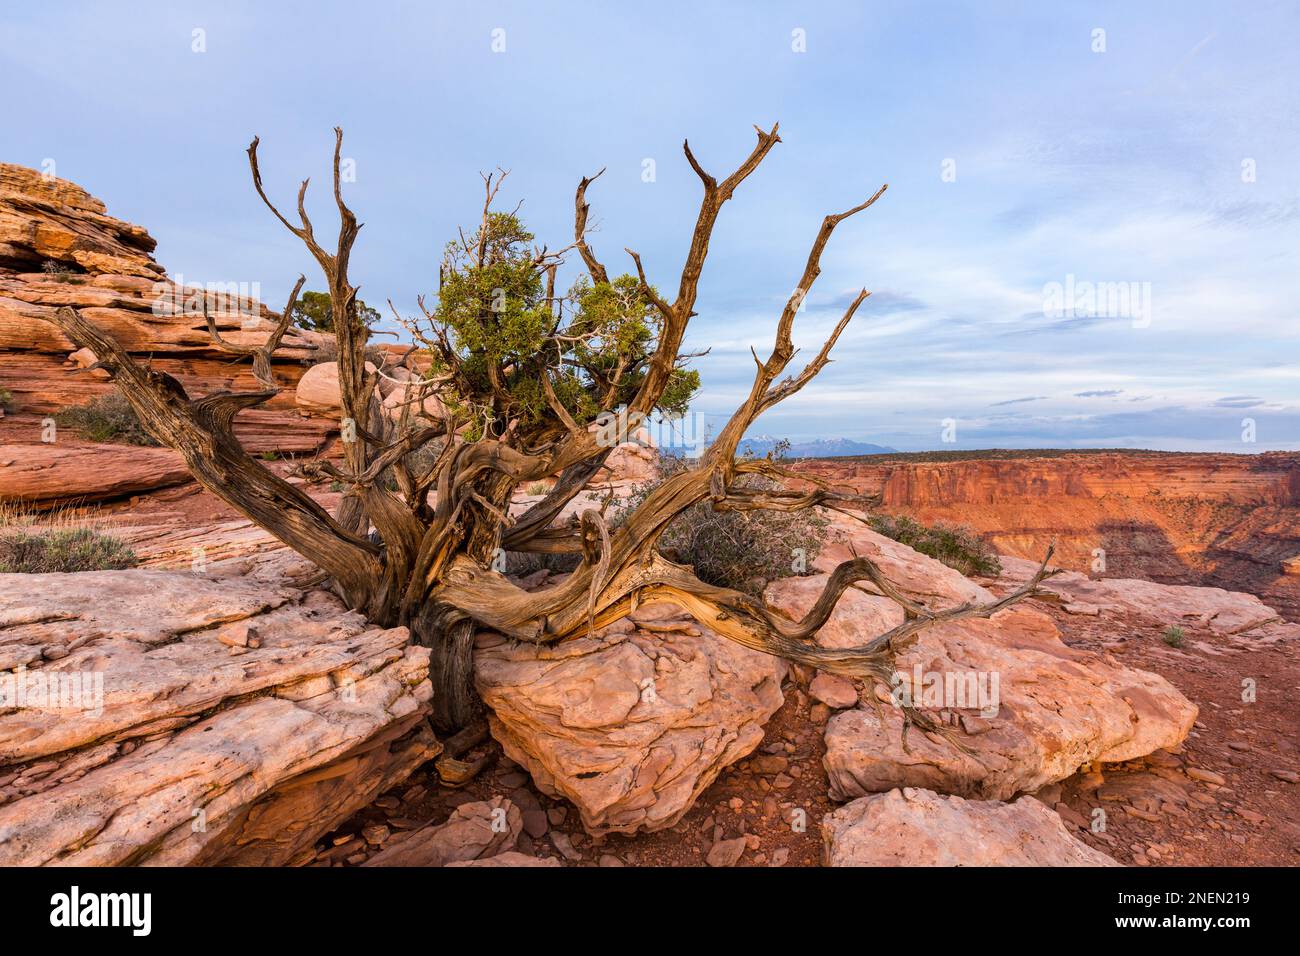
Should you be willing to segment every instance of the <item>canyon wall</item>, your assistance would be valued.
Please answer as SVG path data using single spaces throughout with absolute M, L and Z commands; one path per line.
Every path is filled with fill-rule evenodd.
M 1119 452 L 996 457 L 927 461 L 902 458 L 824 459 L 801 462 L 798 469 L 879 497 L 881 510 L 911 516 L 925 523 L 944 521 L 972 526 L 1003 554 L 1036 559 L 1054 541 L 1059 565 L 1105 577 L 1136 577 L 1166 583 L 1214 585 L 1253 592 L 1294 620 L 1300 617 L 1300 508 L 1300 454 L 1274 453 L 1251 455 Z

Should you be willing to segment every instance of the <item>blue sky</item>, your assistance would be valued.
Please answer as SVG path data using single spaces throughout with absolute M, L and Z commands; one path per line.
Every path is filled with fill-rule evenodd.
M 794 286 L 822 215 L 852 206 L 888 181 L 883 200 L 839 228 L 795 332 L 803 358 L 814 352 L 857 287 L 873 290 L 824 372 L 804 393 L 761 418 L 755 431 L 794 438 L 845 437 L 909 448 L 1122 446 L 1243 452 L 1300 448 L 1300 52 L 1300 8 L 1286 3 L 1023 3 L 338 3 L 41 4 L 0 10 L 0 73 L 6 93 L 0 159 L 40 167 L 45 160 L 156 236 L 160 262 L 189 281 L 256 282 L 277 309 L 299 271 L 322 286 L 306 251 L 261 207 L 250 186 L 244 148 L 258 133 L 267 189 L 287 205 L 300 178 L 312 175 L 318 233 L 329 220 L 327 173 L 333 126 L 342 124 L 358 176 L 347 197 L 365 223 L 351 274 L 365 300 L 413 309 L 416 294 L 433 291 L 441 246 L 481 203 L 480 170 L 511 169 L 502 200 L 517 201 L 540 239 L 557 248 L 570 240 L 576 180 L 608 166 L 592 190 L 596 250 L 612 270 L 627 268 L 624 245 L 640 251 L 653 282 L 675 288 L 700 190 L 679 149 L 686 136 L 706 169 L 725 175 L 753 146 L 752 125 L 780 121 L 783 141 L 727 207 L 716 231 L 688 346 L 708 350 L 696 412 L 719 424 L 750 386 L 753 347 L 765 355 L 782 302 Z M 1113 316 L 1080 302 L 1072 312 L 1055 309 L 1047 290 L 1068 283 L 1130 283 L 1135 296 Z M 505 52 L 493 52 L 493 30 L 504 30 Z

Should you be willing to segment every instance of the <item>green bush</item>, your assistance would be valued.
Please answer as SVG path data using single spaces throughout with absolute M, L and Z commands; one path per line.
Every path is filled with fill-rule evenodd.
M 119 393 L 115 392 L 92 400 L 86 404 L 64 410 L 55 416 L 58 424 L 72 430 L 85 439 L 97 442 L 111 442 L 145 446 L 156 446 L 161 444 L 146 432 L 130 404 Z
M 137 566 L 138 559 L 133 550 L 122 540 L 89 528 L 67 528 L 43 531 L 35 529 L 7 530 L 0 533 L 0 573 L 29 573 L 74 572 L 97 570 L 118 570 Z
M 1182 627 L 1175 625 L 1170 625 L 1163 631 L 1163 638 L 1166 644 L 1172 647 L 1177 648 L 1182 647 L 1185 635 Z
M 0 411 L 8 411 L 12 410 L 13 402 L 13 396 L 11 392 L 4 388 L 0 387 Z
M 908 546 L 918 552 L 931 557 L 967 576 L 997 577 L 1001 572 L 1001 564 L 991 546 L 968 527 L 944 523 L 926 526 L 907 516 L 873 515 L 869 520 L 872 530 Z
M 659 540 L 659 549 L 668 559 L 693 566 L 696 575 L 703 582 L 759 596 L 769 581 L 809 572 L 823 545 L 829 521 L 815 510 L 788 512 L 766 511 L 715 511 L 707 501 L 691 507 L 672 521 Z M 660 455 L 658 478 L 638 487 L 613 515 L 613 525 L 621 525 L 652 491 L 666 479 L 686 469 L 688 463 L 674 456 Z M 751 476 L 737 483 L 741 487 L 770 489 L 780 487 L 775 481 Z

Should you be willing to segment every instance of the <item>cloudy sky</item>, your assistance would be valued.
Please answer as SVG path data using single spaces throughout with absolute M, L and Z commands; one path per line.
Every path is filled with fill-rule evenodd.
M 679 148 L 684 136 L 709 171 L 726 175 L 753 147 L 752 125 L 780 121 L 783 141 L 726 208 L 716 231 L 688 346 L 708 350 L 696 412 L 719 424 L 749 388 L 753 345 L 762 355 L 823 215 L 855 205 L 886 181 L 891 188 L 876 206 L 839 227 L 795 334 L 808 356 L 860 286 L 874 291 L 837 348 L 836 361 L 800 396 L 761 418 L 756 431 L 798 439 L 844 437 L 908 448 L 1121 446 L 1242 452 L 1300 448 L 1300 52 L 1300 13 L 1293 3 L 1149 3 L 677 3 L 312 3 L 255 3 L 6 4 L 0 14 L 0 77 L 6 90 L 0 159 L 55 170 L 106 200 L 112 213 L 150 228 L 160 261 L 187 281 L 254 282 L 277 308 L 300 270 L 321 286 L 307 253 L 263 209 L 251 189 L 244 150 L 258 133 L 267 189 L 288 205 L 300 178 L 312 175 L 318 233 L 330 214 L 326 185 L 333 126 L 342 124 L 357 174 L 347 196 L 365 224 L 351 271 L 366 300 L 413 308 L 416 294 L 433 291 L 441 246 L 481 203 L 480 170 L 511 169 L 503 199 L 518 202 L 540 239 L 556 247 L 569 241 L 576 180 L 609 167 L 589 194 L 599 226 L 592 243 L 610 268 L 626 268 L 625 245 L 639 250 L 655 283 L 675 288 L 701 191 Z

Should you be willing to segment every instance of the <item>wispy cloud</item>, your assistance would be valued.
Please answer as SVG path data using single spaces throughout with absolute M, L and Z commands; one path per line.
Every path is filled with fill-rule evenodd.
M 1025 397 L 990 403 L 989 407 L 994 407 L 1012 405 L 1046 400 L 1048 396 L 1028 396 Z

